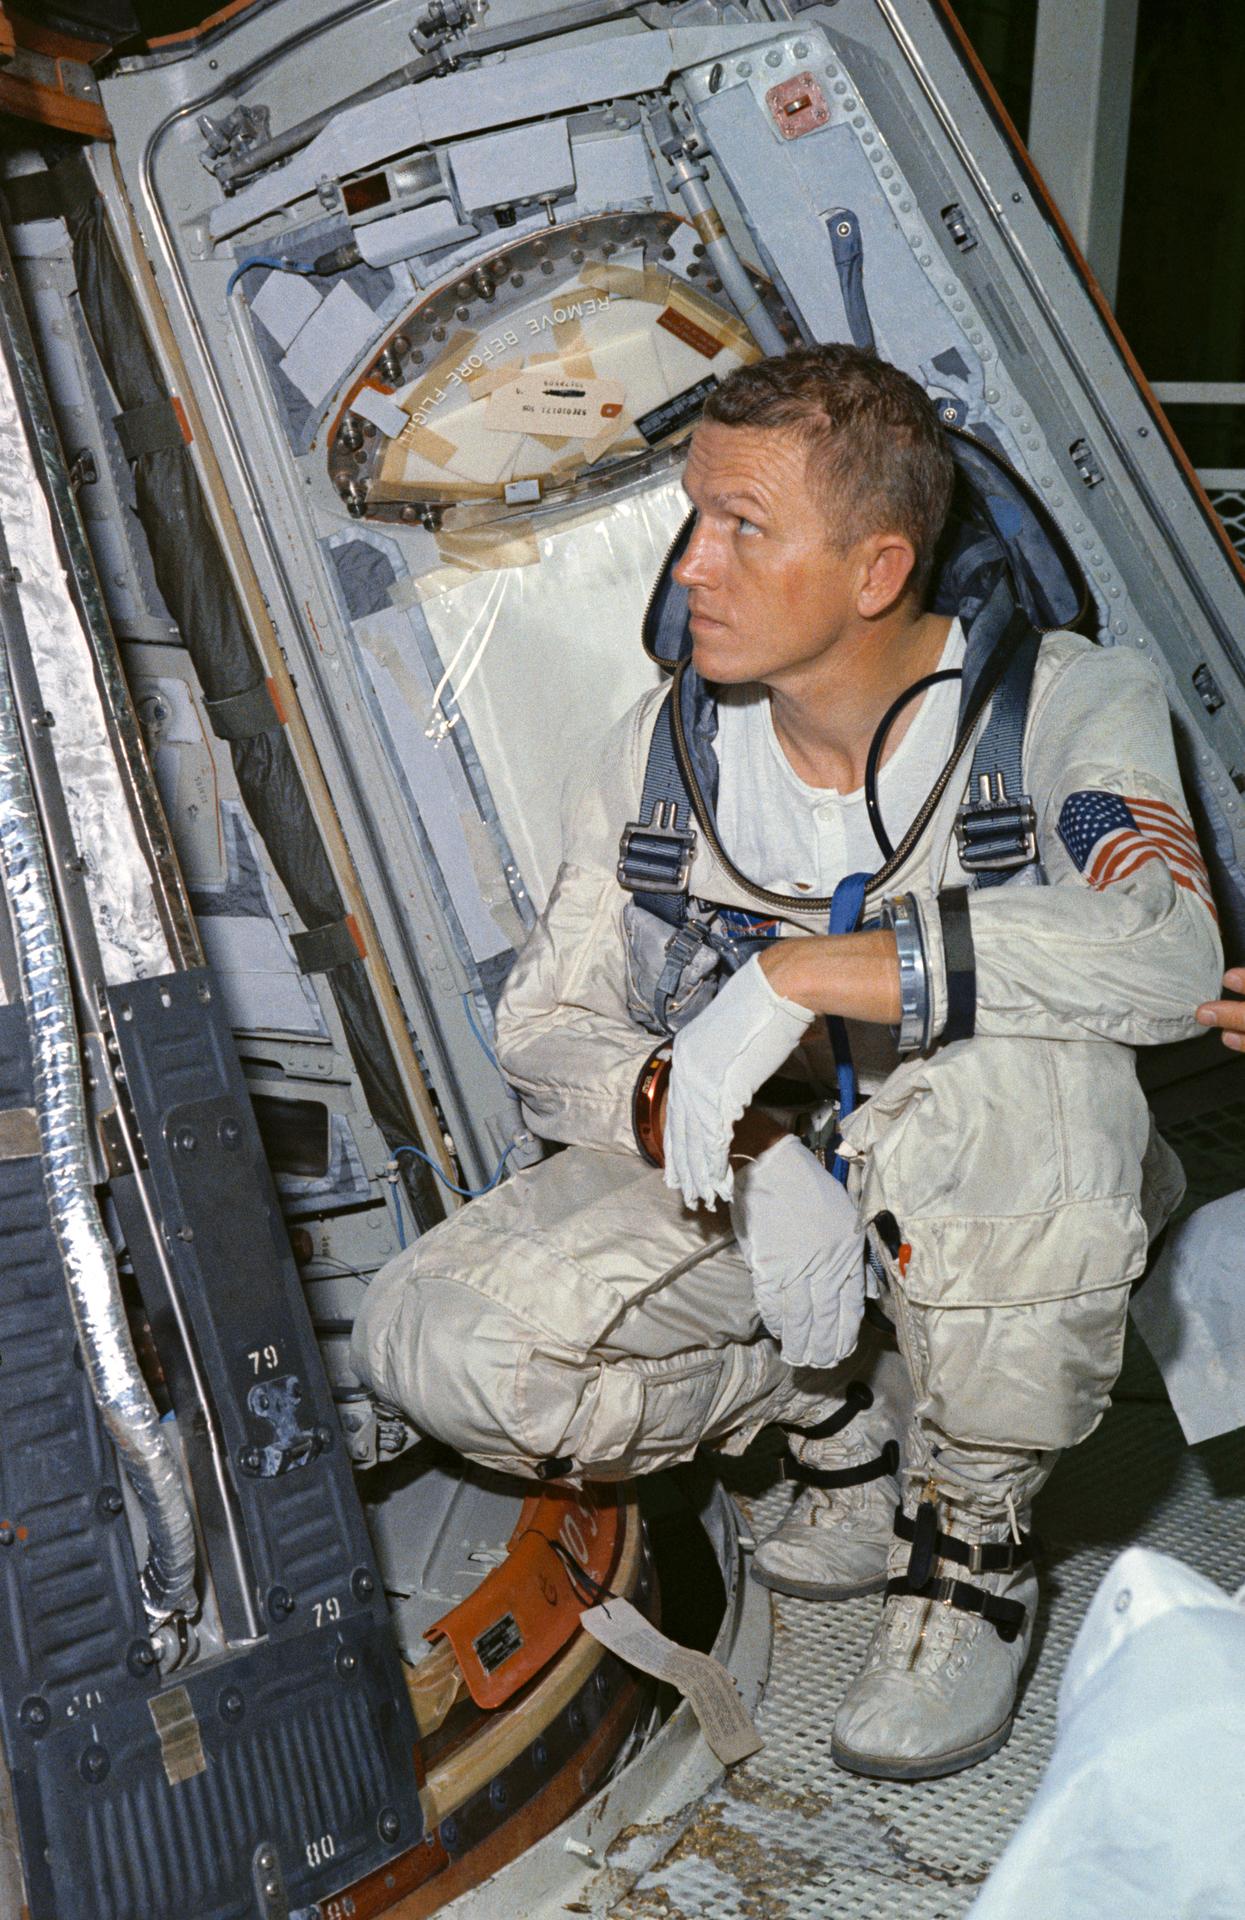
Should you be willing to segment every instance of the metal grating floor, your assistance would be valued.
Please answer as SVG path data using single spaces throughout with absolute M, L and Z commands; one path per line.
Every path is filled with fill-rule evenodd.
M 1035 1511 L 1044 1551 L 1044 1599 L 1012 1741 L 991 1760 L 944 1782 L 897 1784 L 857 1780 L 834 1769 L 828 1740 L 836 1702 L 863 1655 L 879 1602 L 875 1597 L 830 1606 L 776 1599 L 774 1662 L 760 1721 L 767 1746 L 706 1799 L 667 1857 L 613 1911 L 611 1920 L 900 1920 L 956 1920 L 965 1913 L 1028 1804 L 1051 1748 L 1058 1678 L 1088 1602 L 1112 1557 L 1129 1542 L 1172 1553 L 1231 1589 L 1245 1581 L 1245 1432 L 1187 1449 L 1148 1355 L 1132 1333 L 1114 1407 L 1098 1432 L 1061 1462 Z M 764 1442 L 732 1470 L 735 1489 L 759 1534 L 775 1523 L 789 1494 L 775 1479 L 774 1450 Z

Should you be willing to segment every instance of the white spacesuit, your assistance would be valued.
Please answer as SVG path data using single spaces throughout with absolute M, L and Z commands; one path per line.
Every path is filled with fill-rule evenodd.
M 1152 1128 L 1130 1049 L 1195 1035 L 1194 1005 L 1215 991 L 1221 960 L 1215 917 L 1186 814 L 1161 680 L 1144 658 L 1056 631 L 1045 636 L 1034 669 L 1024 740 L 1024 781 L 1034 800 L 1039 883 L 972 891 L 955 829 L 973 744 L 881 892 L 907 903 L 918 924 L 928 999 L 918 1048 L 900 1059 L 880 1027 L 851 1029 L 866 1100 L 843 1123 L 841 1149 L 902 1363 L 875 1321 L 854 1354 L 830 1372 L 789 1365 L 759 1317 L 750 1273 L 725 1210 L 688 1210 L 636 1148 L 633 1095 L 661 1031 L 653 1003 L 670 937 L 618 883 L 619 834 L 637 815 L 663 690 L 643 698 L 614 730 L 565 812 L 562 867 L 545 911 L 513 969 L 497 1014 L 497 1052 L 535 1133 L 567 1149 L 475 1202 L 394 1261 L 373 1283 L 355 1332 L 354 1361 L 379 1397 L 482 1465 L 527 1475 L 620 1478 L 688 1459 L 704 1441 L 739 1451 L 767 1421 L 790 1427 L 811 1486 L 757 1560 L 769 1585 L 827 1598 L 888 1586 L 881 1626 L 834 1726 L 840 1763 L 893 1778 L 942 1773 L 982 1757 L 1005 1740 L 1037 1595 L 1024 1533 L 1028 1505 L 1060 1450 L 1086 1437 L 1102 1417 L 1120 1364 L 1129 1289 L 1183 1187 L 1178 1165 Z M 698 832 L 686 887 L 701 923 L 757 914 L 757 896 Z M 661 1001 L 667 1029 L 696 1019 L 714 984 L 701 946 Z M 769 912 L 781 933 L 824 933 L 825 915 L 792 902 Z M 977 601 L 967 629 L 1001 619 L 998 593 Z M 784 1073 L 819 1074 L 805 1046 Z

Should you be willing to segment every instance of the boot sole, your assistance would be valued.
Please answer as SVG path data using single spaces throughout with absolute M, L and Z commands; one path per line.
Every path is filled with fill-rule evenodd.
M 751 1579 L 770 1590 L 788 1596 L 804 1599 L 832 1601 L 861 1597 L 882 1592 L 887 1583 L 887 1575 L 884 1573 L 870 1580 L 848 1585 L 829 1585 L 822 1583 L 801 1581 L 769 1573 L 754 1562 L 751 1569 Z
M 1014 1716 L 1009 1714 L 1002 1726 L 973 1745 L 939 1755 L 903 1762 L 857 1753 L 832 1739 L 831 1754 L 834 1764 L 844 1770 L 861 1776 L 887 1780 L 914 1781 L 942 1777 L 966 1769 L 991 1756 L 1006 1743 L 1012 1731 Z

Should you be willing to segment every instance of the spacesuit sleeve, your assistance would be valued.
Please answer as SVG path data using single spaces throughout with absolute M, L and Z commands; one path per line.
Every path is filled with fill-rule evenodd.
M 967 906 L 974 980 L 964 1007 L 964 973 L 957 976 L 955 1022 L 983 1035 L 1024 1035 L 1054 1039 L 1104 1038 L 1134 1047 L 1182 1040 L 1200 1034 L 1193 1009 L 1216 992 L 1223 964 L 1217 918 L 1180 781 L 1166 696 L 1152 664 L 1124 649 L 1095 649 L 1076 655 L 1049 685 L 1032 717 L 1025 753 L 1025 779 L 1037 811 L 1038 842 L 1049 885 L 1015 885 L 968 892 Z M 948 1022 L 947 944 L 963 946 L 963 928 L 949 941 L 948 895 L 919 900 L 933 997 L 934 1033 L 954 1037 Z
M 658 1042 L 633 1022 L 627 1010 L 623 909 L 628 897 L 615 877 L 622 827 L 637 814 L 643 776 L 643 758 L 657 701 L 648 695 L 612 729 L 586 775 L 570 782 L 563 802 L 562 859 L 549 900 L 511 970 L 496 1015 L 497 1053 L 504 1074 L 520 1098 L 527 1123 L 541 1138 L 617 1151 L 638 1152 L 632 1128 L 632 1102 L 636 1081 Z

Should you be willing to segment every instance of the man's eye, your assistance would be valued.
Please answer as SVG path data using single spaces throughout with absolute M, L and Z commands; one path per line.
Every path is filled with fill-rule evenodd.
M 737 525 L 739 533 L 756 534 L 762 530 L 755 523 L 743 516 L 737 516 Z

